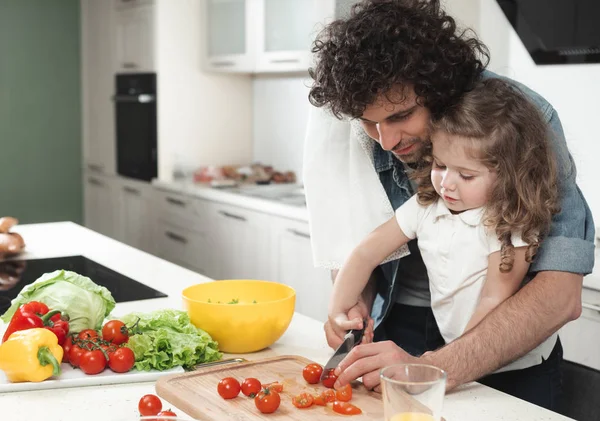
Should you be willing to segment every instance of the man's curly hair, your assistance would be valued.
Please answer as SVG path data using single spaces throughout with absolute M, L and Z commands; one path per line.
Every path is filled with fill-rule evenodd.
M 317 37 L 311 51 L 315 54 L 316 65 L 308 70 L 314 82 L 309 94 L 309 101 L 316 107 L 327 106 L 337 118 L 347 116 L 354 118 L 360 117 L 367 106 L 373 104 L 379 95 L 390 95 L 394 86 L 413 86 L 419 103 L 429 109 L 434 119 L 459 99 L 463 93 L 471 89 L 489 62 L 489 51 L 469 30 L 459 33 L 455 21 L 443 11 L 439 0 L 364 0 L 353 6 L 350 18 L 333 21 Z M 388 96 L 388 101 L 400 103 L 404 98 L 392 98 Z

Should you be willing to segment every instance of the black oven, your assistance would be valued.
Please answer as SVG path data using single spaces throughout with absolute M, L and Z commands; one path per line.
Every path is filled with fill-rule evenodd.
M 116 74 L 116 93 L 113 98 L 115 103 L 116 121 L 116 143 L 117 173 L 127 177 L 148 181 L 157 177 L 157 110 L 156 73 L 141 73 L 139 74 Z

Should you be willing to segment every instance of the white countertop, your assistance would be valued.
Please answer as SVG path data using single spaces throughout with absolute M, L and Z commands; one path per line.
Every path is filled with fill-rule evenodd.
M 180 294 L 183 288 L 193 284 L 212 281 L 203 276 L 123 244 L 75 224 L 66 222 L 62 223 L 19 225 L 13 230 L 22 234 L 27 244 L 27 251 L 21 258 L 39 258 L 81 254 L 134 279 L 169 294 L 169 298 L 165 298 L 118 304 L 113 314 L 118 315 L 133 311 L 149 311 L 161 308 L 182 308 Z M 155 393 L 154 382 L 108 386 L 93 386 L 74 389 L 63 389 L 8 393 L 0 395 L 0 420 L 8 419 L 12 421 L 41 420 L 56 421 L 82 419 L 89 421 L 135 420 L 137 416 L 137 404 L 141 396 L 148 393 Z M 449 394 L 445 400 L 443 413 L 447 421 L 515 421 L 519 420 L 536 421 L 559 421 L 567 418 L 473 382 Z M 281 339 L 267 350 L 243 357 L 250 359 L 257 359 L 273 355 L 300 355 L 324 364 L 331 354 L 326 344 L 321 323 L 296 313 L 287 331 Z M 184 414 L 174 406 L 173 411 Z

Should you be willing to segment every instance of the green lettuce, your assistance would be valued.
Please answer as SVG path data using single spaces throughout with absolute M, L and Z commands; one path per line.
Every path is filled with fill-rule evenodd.
M 198 364 L 221 359 L 222 355 L 218 349 L 218 345 L 208 333 L 194 326 L 191 322 L 187 313 L 183 311 L 167 309 L 168 310 L 159 310 L 149 313 L 131 313 L 119 319 L 129 326 L 136 325 L 133 334 L 126 345 L 133 350 L 136 359 L 135 368 L 139 370 L 166 370 L 178 366 L 190 367 Z
M 100 329 L 105 318 L 115 307 L 115 301 L 108 289 L 96 284 L 89 278 L 70 271 L 59 270 L 44 274 L 33 283 L 26 286 L 12 302 L 11 306 L 0 318 L 7 324 L 16 311 L 22 304 L 32 301 L 39 301 L 44 303 L 52 310 L 59 310 L 68 314 L 70 320 L 69 325 L 71 332 L 78 332 L 85 329 Z

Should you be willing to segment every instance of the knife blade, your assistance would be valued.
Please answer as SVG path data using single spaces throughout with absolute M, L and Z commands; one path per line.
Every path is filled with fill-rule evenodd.
M 363 329 L 353 329 L 347 332 L 342 343 L 336 350 L 333 355 L 326 364 L 321 375 L 321 382 L 326 375 L 328 371 L 337 367 L 340 362 L 344 359 L 353 348 L 361 342 L 365 329 L 367 325 L 367 320 L 363 320 Z

